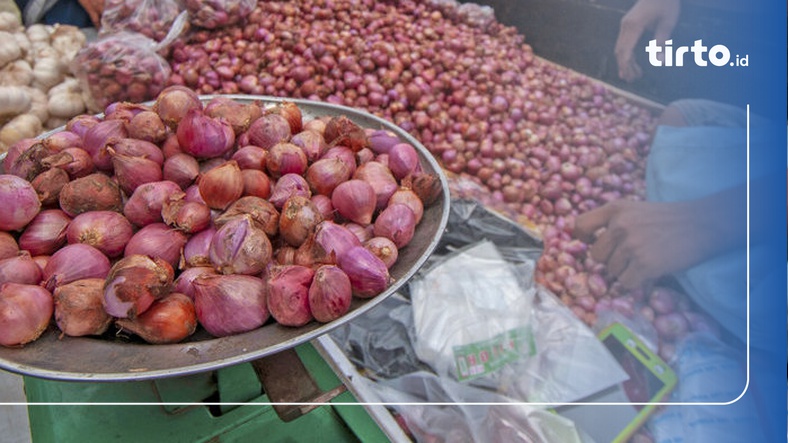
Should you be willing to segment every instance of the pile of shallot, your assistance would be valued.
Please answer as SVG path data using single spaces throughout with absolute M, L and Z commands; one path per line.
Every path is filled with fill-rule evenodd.
M 173 85 L 162 92 L 152 106 L 122 102 L 108 106 L 103 117 L 81 115 L 70 120 L 64 130 L 42 139 L 25 139 L 12 146 L 4 160 L 0 179 L 0 264 L 0 345 L 20 346 L 38 338 L 53 319 L 62 333 L 70 336 L 103 335 L 113 326 L 151 343 L 174 343 L 188 338 L 200 326 L 217 337 L 254 330 L 272 319 L 281 325 L 299 327 L 313 321 L 330 323 L 348 312 L 353 297 L 372 298 L 391 284 L 389 269 L 412 238 L 425 210 L 441 193 L 437 177 L 422 170 L 417 149 L 388 131 L 364 129 L 345 116 L 305 119 L 297 105 L 288 101 L 267 108 L 256 102 L 238 102 L 219 96 L 205 103 L 189 88 Z
M 382 2 L 305 0 L 297 3 L 277 1 L 259 2 L 243 24 L 229 28 L 196 30 L 187 40 L 174 43 L 170 62 L 173 72 L 169 82 L 186 85 L 205 93 L 242 93 L 307 98 L 358 107 L 393 122 L 419 139 L 455 178 L 451 182 L 456 195 L 476 198 L 491 207 L 539 229 L 546 243 L 537 271 L 537 280 L 557 295 L 588 324 L 594 324 L 598 313 L 621 296 L 631 301 L 633 294 L 622 294 L 604 278 L 604 269 L 586 254 L 586 246 L 572 238 L 574 216 L 616 199 L 641 199 L 645 196 L 644 168 L 655 120 L 653 110 L 627 100 L 593 80 L 539 58 L 517 30 L 497 22 L 487 7 L 447 0 Z

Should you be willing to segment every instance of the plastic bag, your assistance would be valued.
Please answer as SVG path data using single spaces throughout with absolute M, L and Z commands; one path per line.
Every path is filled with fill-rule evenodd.
M 242 21 L 253 11 L 257 4 L 257 0 L 184 0 L 184 4 L 190 16 L 190 20 L 193 25 L 209 29 L 221 28 L 229 25 L 233 25 Z
M 413 280 L 410 285 L 416 336 L 414 347 L 419 358 L 434 368 L 436 374 L 450 376 L 459 380 L 480 380 L 492 387 L 498 386 L 497 374 L 502 365 L 535 355 L 530 319 L 535 287 L 519 285 L 516 271 L 505 261 L 491 242 L 481 241 L 462 249 L 447 257 Z
M 399 378 L 375 383 L 360 382 L 384 402 L 395 403 L 394 408 L 405 420 L 408 427 L 418 442 L 453 442 L 550 443 L 554 442 L 579 443 L 583 441 L 572 422 L 549 411 L 525 404 L 505 404 L 510 400 L 495 393 L 478 389 L 459 383 L 443 379 L 429 372 L 415 372 Z M 450 405 L 423 405 L 413 404 L 418 402 L 441 403 L 455 403 Z M 467 402 L 482 403 L 477 405 Z
M 468 200 L 452 200 L 447 228 L 423 272 L 414 277 L 414 281 L 436 266 L 455 251 L 480 242 L 492 242 L 506 263 L 515 267 L 515 273 L 521 288 L 534 288 L 530 317 L 536 354 L 517 361 L 510 361 L 486 378 L 476 378 L 465 383 L 491 388 L 512 399 L 559 403 L 576 401 L 625 380 L 626 374 L 609 354 L 593 332 L 553 295 L 533 282 L 533 270 L 541 252 L 541 242 L 519 226 L 486 209 L 477 202 Z M 331 336 L 355 364 L 365 369 L 375 378 L 394 378 L 425 369 L 425 363 L 418 359 L 414 347 L 417 340 L 412 308 L 407 297 L 413 295 L 409 287 L 404 286 L 401 296 L 394 296 L 366 314 L 331 332 Z M 454 381 L 447 368 L 442 379 Z
M 158 42 L 140 33 L 124 31 L 104 36 L 90 43 L 78 52 L 72 62 L 72 71 L 79 82 L 83 92 L 83 98 L 90 112 L 101 112 L 110 104 L 122 101 L 138 103 L 154 99 L 166 86 L 172 72 L 170 65 L 162 55 L 169 47 L 188 28 L 188 15 L 184 10 L 176 17 L 166 37 Z
M 123 31 L 136 32 L 144 35 L 158 42 L 162 41 L 166 37 L 181 9 L 179 2 L 174 0 L 106 0 L 101 18 L 101 26 L 99 30 L 99 37 Z
M 77 53 L 72 63 L 72 69 L 86 96 L 85 101 L 90 112 L 101 112 L 109 104 L 120 101 L 141 102 L 154 99 L 165 86 L 171 74 L 171 69 L 167 61 L 157 53 L 157 42 L 141 34 L 128 32 L 121 32 L 116 34 L 109 35 L 89 44 Z

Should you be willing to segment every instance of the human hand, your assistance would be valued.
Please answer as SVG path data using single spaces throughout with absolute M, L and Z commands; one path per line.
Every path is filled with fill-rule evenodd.
M 645 31 L 652 30 L 657 41 L 661 46 L 669 38 L 677 23 L 680 11 L 680 0 L 638 0 L 622 19 L 619 34 L 615 46 L 615 56 L 617 61 L 620 78 L 628 82 L 635 80 L 642 75 L 642 70 L 635 60 L 634 55 L 634 48 Z
M 104 0 L 78 0 L 79 3 L 88 14 L 94 26 L 98 29 L 101 25 L 101 16 L 103 12 L 104 6 Z
M 591 245 L 588 251 L 594 260 L 605 265 L 608 278 L 628 290 L 650 283 L 662 276 L 686 269 L 700 262 L 715 252 L 715 231 L 706 226 L 704 217 L 693 204 L 684 202 L 672 203 L 638 202 L 621 200 L 613 202 L 578 216 L 575 223 L 574 236 Z

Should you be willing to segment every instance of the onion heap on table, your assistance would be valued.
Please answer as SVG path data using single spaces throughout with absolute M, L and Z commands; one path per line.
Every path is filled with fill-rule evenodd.
M 395 2 L 306 0 L 299 2 L 259 2 L 243 25 L 214 30 L 198 29 L 186 40 L 175 42 L 170 61 L 174 72 L 169 82 L 189 86 L 203 93 L 243 93 L 314 99 L 358 107 L 395 123 L 421 141 L 454 177 L 449 177 L 453 196 L 474 198 L 514 219 L 540 229 L 546 247 L 536 272 L 537 281 L 559 296 L 585 322 L 593 326 L 598 310 L 618 306 L 642 304 L 637 294 L 624 294 L 604 279 L 604 268 L 587 256 L 586 245 L 571 238 L 574 216 L 613 200 L 645 198 L 645 160 L 656 119 L 651 110 L 633 103 L 584 76 L 536 57 L 517 29 L 497 23 L 491 10 L 474 4 L 442 0 L 420 2 L 405 0 Z M 399 158 L 388 164 L 393 172 L 405 161 Z
M 345 117 L 321 117 L 306 122 L 295 103 L 285 102 L 265 108 L 256 102 L 237 102 L 219 96 L 203 104 L 193 90 L 173 85 L 162 92 L 152 106 L 122 102 L 109 105 L 103 117 L 78 116 L 69 122 L 64 131 L 39 140 L 25 139 L 12 146 L 3 162 L 4 175 L 0 175 L 0 206 L 8 209 L 0 221 L 0 331 L 5 346 L 22 345 L 36 339 L 53 320 L 65 336 L 104 335 L 110 324 L 151 344 L 172 343 L 186 339 L 201 326 L 214 337 L 245 332 L 272 321 L 291 327 L 336 320 L 348 312 L 353 297 L 370 298 L 382 293 L 392 281 L 388 270 L 411 239 L 425 207 L 433 202 L 438 178 L 421 170 L 416 149 L 388 132 L 362 128 Z M 388 152 L 390 137 L 402 145 L 395 167 Z M 36 179 L 53 175 L 52 170 L 66 174 L 61 181 Z M 69 144 L 50 143 L 70 133 Z M 414 188 L 415 181 L 434 184 Z

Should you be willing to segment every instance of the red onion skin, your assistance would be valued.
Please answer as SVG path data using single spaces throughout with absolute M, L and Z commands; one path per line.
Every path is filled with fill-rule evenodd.
M 180 264 L 180 269 L 195 267 L 204 267 L 211 266 L 209 255 L 211 241 L 216 231 L 215 227 L 211 226 L 191 236 L 184 247 L 182 255 L 182 260 Z M 181 290 L 180 292 L 185 292 Z
M 293 196 L 285 202 L 279 217 L 279 234 L 290 246 L 299 247 L 307 238 L 319 223 L 323 221 L 321 213 L 309 198 L 301 196 Z
M 197 110 L 190 110 L 178 124 L 176 132 L 179 145 L 183 151 L 197 158 L 206 159 L 221 157 L 229 152 L 235 143 L 235 134 L 230 124 L 224 120 L 212 118 Z
M 300 147 L 288 142 L 280 142 L 271 147 L 268 152 L 268 156 L 266 160 L 266 169 L 272 178 L 278 178 L 285 174 L 295 174 L 302 175 L 306 172 L 308 165 L 308 161 L 305 153 Z
M 31 184 L 22 178 L 12 175 L 0 175 L 0 206 L 7 209 L 11 207 L 11 212 L 0 218 L 0 230 L 5 231 L 14 231 L 23 229 L 39 212 L 42 207 L 35 190 Z
M 400 143 L 393 146 L 388 153 L 388 166 L 395 178 L 400 180 L 416 171 L 419 166 L 419 158 L 416 150 L 410 143 Z
M 63 130 L 52 134 L 45 138 L 41 141 L 46 148 L 52 152 L 59 152 L 65 149 L 75 147 L 81 147 L 82 143 L 82 135 L 67 130 Z
M 123 208 L 123 214 L 130 222 L 139 227 L 143 227 L 153 223 L 159 223 L 163 221 L 161 213 L 165 202 L 169 199 L 183 195 L 180 187 L 177 183 L 167 180 L 160 181 L 144 184 L 137 187 L 126 202 Z
M 223 210 L 242 196 L 244 188 L 243 177 L 240 169 L 235 161 L 230 160 L 202 174 L 198 179 L 198 187 L 201 196 L 207 206 L 213 209 Z
M 116 318 L 133 318 L 147 310 L 155 300 L 163 297 L 171 292 L 174 276 L 174 270 L 170 264 L 159 258 L 152 258 L 146 255 L 133 254 L 125 257 L 116 262 L 107 274 L 104 286 L 104 305 L 107 313 Z
M 72 244 L 63 247 L 51 255 L 42 275 L 42 283 L 49 291 L 53 291 L 58 286 L 70 283 L 74 281 L 89 278 L 105 278 L 110 269 L 110 260 L 96 248 L 83 244 Z
M 164 162 L 162 170 L 162 176 L 165 181 L 171 181 L 179 185 L 180 189 L 185 189 L 194 183 L 199 174 L 199 164 L 197 160 L 190 155 L 183 153 L 179 153 L 168 157 Z
M 48 209 L 40 212 L 28 225 L 19 237 L 19 248 L 27 251 L 32 255 L 50 255 L 66 243 L 66 233 L 70 223 L 72 220 L 66 213 L 58 209 Z
M 308 292 L 309 309 L 315 319 L 320 322 L 325 323 L 338 319 L 348 312 L 352 299 L 352 290 L 349 277 L 339 268 L 333 265 L 322 265 L 315 270 L 313 279 Z
M 241 171 L 244 185 L 243 190 L 243 196 L 254 196 L 266 199 L 270 197 L 272 189 L 270 178 L 263 171 L 251 169 L 242 169 Z
M 52 168 L 37 175 L 30 183 L 36 191 L 42 206 L 48 206 L 57 205 L 61 191 L 70 180 L 67 172 L 58 168 Z
M 82 243 L 92 246 L 111 258 L 120 256 L 134 233 L 133 225 L 123 215 L 113 211 L 93 211 L 77 215 L 68 226 L 66 233 L 69 244 Z
M 330 197 L 325 195 L 318 194 L 312 196 L 311 199 L 312 203 L 317 207 L 322 216 L 324 220 L 328 220 L 333 221 L 335 216 L 335 211 Z
M 203 106 L 196 92 L 183 86 L 173 85 L 166 88 L 159 93 L 153 108 L 165 124 L 172 128 L 176 128 L 185 115 L 192 110 L 202 110 Z
M 412 210 L 406 205 L 398 203 L 387 207 L 377 217 L 374 224 L 374 236 L 385 237 L 393 241 L 398 248 L 402 248 L 409 244 L 415 234 L 416 220 Z
M 7 283 L 0 286 L 0 345 L 14 347 L 26 344 L 35 340 L 45 331 L 49 324 L 54 310 L 54 304 L 51 293 L 38 285 L 29 285 L 14 283 Z
M 355 173 L 357 166 L 356 157 L 354 153 L 351 149 L 344 146 L 336 146 L 329 148 L 321 158 L 322 159 L 340 158 L 348 167 L 351 172 L 351 175 Z
M 386 237 L 374 237 L 364 242 L 364 247 L 372 252 L 386 264 L 389 269 L 396 263 L 398 256 L 398 249 L 395 243 Z
M 306 197 L 311 197 L 311 191 L 307 182 L 302 176 L 295 174 L 286 174 L 279 178 L 275 183 L 269 201 L 274 204 L 277 209 L 281 209 L 289 198 L 295 195 L 298 195 Z
M 350 249 L 344 254 L 338 257 L 337 265 L 347 274 L 350 279 L 354 295 L 360 298 L 372 298 L 385 290 L 389 283 L 390 278 L 387 267 L 383 261 L 370 251 L 362 246 L 357 246 Z
M 259 197 L 247 196 L 239 199 L 231 205 L 220 215 L 214 218 L 214 225 L 219 228 L 232 219 L 238 216 L 249 216 L 256 225 L 258 226 L 271 238 L 277 235 L 279 226 L 279 213 L 272 203 Z
M 192 234 L 203 230 L 211 224 L 212 218 L 211 210 L 204 204 L 193 202 L 186 202 L 181 194 L 176 197 L 169 199 L 164 205 L 162 209 L 162 216 L 163 220 L 166 224 L 187 234 Z
M 135 115 L 130 121 L 127 126 L 130 138 L 142 140 L 153 143 L 159 143 L 165 140 L 167 136 L 167 129 L 164 123 L 156 113 L 147 109 Z
M 371 133 L 369 137 L 370 148 L 377 154 L 386 154 L 397 144 L 401 143 L 401 140 L 392 132 L 385 130 L 378 130 Z
M 374 225 L 370 224 L 370 225 L 363 226 L 356 223 L 350 222 L 342 224 L 345 228 L 356 236 L 360 243 L 362 244 L 372 238 L 373 238 Z
M 321 158 L 325 153 L 327 151 L 328 147 L 321 133 L 313 130 L 304 130 L 294 134 L 289 142 L 299 147 L 300 147 L 305 154 L 307 159 L 310 163 L 314 162 Z
M 135 191 L 137 187 L 147 183 L 162 181 L 162 169 L 160 165 L 154 161 L 141 157 L 136 157 L 115 153 L 110 149 L 112 153 L 112 162 L 116 178 L 120 187 L 127 195 L 131 195 Z
M 252 275 L 259 274 L 272 259 L 273 249 L 270 241 L 264 231 L 254 223 L 250 216 L 242 215 L 233 218 L 219 228 L 212 238 L 209 253 L 209 258 L 213 266 L 222 274 L 237 274 Z
M 185 294 L 193 300 L 194 299 L 195 289 L 192 282 L 198 277 L 204 275 L 220 275 L 215 269 L 209 266 L 197 266 L 195 267 L 190 267 L 185 269 L 180 272 L 174 282 L 173 291 Z
M 357 246 L 361 246 L 361 243 L 356 235 L 343 226 L 329 221 L 324 221 L 317 225 L 315 229 L 315 241 L 324 249 L 327 254 L 334 254 L 337 258 L 345 253 L 351 248 Z
M 27 252 L 23 251 L 17 256 L 0 260 L 0 285 L 11 282 L 21 284 L 38 285 L 42 279 L 42 272 L 38 265 Z
M 240 148 L 233 153 L 231 159 L 236 161 L 242 170 L 248 169 L 264 171 L 266 167 L 266 160 L 268 156 L 268 151 L 257 146 L 252 145 L 248 145 Z
M 106 313 L 103 304 L 104 297 L 103 292 L 104 279 L 96 278 L 90 278 L 76 281 L 59 287 L 53 292 L 54 304 L 54 316 L 57 325 L 64 335 L 75 337 L 104 334 L 112 321 L 112 317 Z
M 283 117 L 277 114 L 267 114 L 259 118 L 252 123 L 247 132 L 250 143 L 263 149 L 269 149 L 278 143 L 290 140 L 291 134 L 291 130 L 289 122 Z
M 107 146 L 112 143 L 123 138 L 127 138 L 128 133 L 122 120 L 105 120 L 98 123 L 86 131 L 83 137 L 84 142 L 82 147 L 91 155 L 94 164 L 96 168 L 102 171 L 111 171 L 113 167 L 111 157 L 107 151 Z
M 400 188 L 391 196 L 387 204 L 389 206 L 396 204 L 404 204 L 409 207 L 414 214 L 415 218 L 416 224 L 420 222 L 423 216 L 424 206 L 421 200 L 415 192 L 407 188 Z
M 129 240 L 124 251 L 124 258 L 133 255 L 143 255 L 155 258 L 160 258 L 165 261 L 173 268 L 177 268 L 180 260 L 182 250 L 186 243 L 188 238 L 185 234 L 162 223 L 154 223 L 145 226 L 136 232 Z
M 41 160 L 41 164 L 45 167 L 50 168 L 56 168 L 63 169 L 71 179 L 75 178 L 84 177 L 96 171 L 91 156 L 84 150 L 78 147 L 71 147 L 63 150 L 55 154 L 48 156 Z
M 338 158 L 332 158 L 330 159 L 320 159 L 310 165 L 306 172 L 305 177 L 314 195 L 315 194 L 330 196 L 335 188 L 340 184 L 348 180 L 351 175 L 351 171 L 345 162 Z
M 398 183 L 395 178 L 387 167 L 375 161 L 370 161 L 358 167 L 353 175 L 353 179 L 359 179 L 365 181 L 372 186 L 376 196 L 376 208 L 380 210 L 385 208 L 391 196 L 399 187 Z
M 267 304 L 271 316 L 280 324 L 285 326 L 300 327 L 310 322 L 313 318 L 309 305 L 309 288 L 313 279 L 314 271 L 308 267 L 296 265 L 271 266 L 266 281 L 268 293 Z
M 196 330 L 198 323 L 196 311 L 193 300 L 186 295 L 181 293 L 173 292 L 153 302 L 145 312 L 133 318 L 121 318 L 116 320 L 116 325 L 122 329 L 129 331 L 139 336 L 148 343 L 155 344 L 166 344 L 177 343 L 192 335 Z
M 336 209 L 337 213 L 346 219 L 361 225 L 366 225 L 370 224 L 377 204 L 377 198 L 373 186 L 364 180 L 352 179 L 339 184 L 333 191 L 331 197 L 333 207 Z
M 19 247 L 16 241 L 12 235 L 7 232 L 0 231 L 0 259 L 15 257 L 19 251 Z
M 200 323 L 210 334 L 216 337 L 223 337 L 253 330 L 263 325 L 270 315 L 266 304 L 267 294 L 265 284 L 261 278 L 245 275 L 204 275 L 194 279 L 193 283 L 195 290 L 194 300 L 197 316 Z
M 96 173 L 85 177 L 73 180 L 65 185 L 59 195 L 59 205 L 62 210 L 72 217 L 88 211 L 109 210 L 121 212 L 123 208 L 123 198 L 119 185 L 103 173 Z
M 150 142 L 133 138 L 123 138 L 107 145 L 108 149 L 111 148 L 115 153 L 125 155 L 132 157 L 142 157 L 152 161 L 159 165 L 161 167 L 164 161 L 164 156 L 161 149 L 156 145 Z

